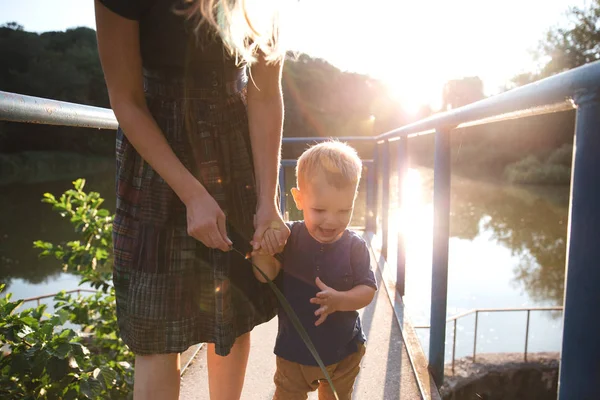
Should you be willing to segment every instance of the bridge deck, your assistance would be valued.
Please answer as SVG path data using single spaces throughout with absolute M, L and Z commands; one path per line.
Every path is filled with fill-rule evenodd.
M 400 399 L 404 400 L 439 399 L 439 395 L 435 391 L 431 396 L 429 387 L 428 374 L 421 362 L 411 361 L 392 302 L 394 302 L 397 312 L 402 300 L 397 299 L 390 301 L 388 285 L 384 285 L 381 270 L 378 266 L 379 254 L 372 253 L 373 265 L 377 272 L 380 289 L 373 302 L 360 313 L 367 338 L 367 352 L 362 364 L 362 368 L 356 383 L 353 398 L 358 399 L 389 400 Z M 277 328 L 277 320 L 273 320 L 256 328 L 252 333 L 252 342 L 248 368 L 242 399 L 247 400 L 264 400 L 271 399 L 274 392 L 273 376 L 275 369 L 275 359 L 273 349 Z M 206 365 L 206 352 L 203 347 L 183 374 L 180 399 L 185 400 L 208 400 L 208 385 Z M 426 395 L 421 395 L 416 376 L 425 376 L 426 384 L 420 382 Z M 405 342 L 414 347 L 415 342 L 409 338 Z M 309 399 L 317 399 L 316 391 L 310 395 Z

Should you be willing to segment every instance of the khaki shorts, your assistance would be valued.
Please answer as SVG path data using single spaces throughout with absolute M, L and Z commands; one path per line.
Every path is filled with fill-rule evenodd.
M 324 374 L 318 366 L 306 366 L 277 357 L 277 369 L 274 378 L 276 389 L 273 400 L 306 400 L 308 393 L 318 389 L 319 400 L 333 400 L 335 398 L 329 384 L 326 380 Z M 358 351 L 348 356 L 338 363 L 330 365 L 326 367 L 340 400 L 350 400 L 352 394 L 354 383 L 360 369 L 360 363 L 365 353 L 366 349 L 365 344 L 358 344 Z

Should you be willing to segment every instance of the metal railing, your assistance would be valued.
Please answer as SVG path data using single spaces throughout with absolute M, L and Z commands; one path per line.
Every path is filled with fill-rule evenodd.
M 390 152 L 392 141 L 399 141 L 398 151 L 400 155 L 406 154 L 409 136 L 435 133 L 433 207 L 433 242 L 429 356 L 429 366 L 434 379 L 439 386 L 444 382 L 444 367 L 447 303 L 451 165 L 450 134 L 457 128 L 565 110 L 577 109 L 572 174 L 568 240 L 567 245 L 567 265 L 559 392 L 559 400 L 593 398 L 597 395 L 594 382 L 600 374 L 600 345 L 597 338 L 600 333 L 600 323 L 592 305 L 600 303 L 600 292 L 596 288 L 600 283 L 600 268 L 596 268 L 600 255 L 600 211 L 597 206 L 600 202 L 600 137 L 600 60 L 442 114 L 436 115 L 378 136 L 383 161 L 380 165 L 384 182 L 382 205 L 389 204 L 389 164 L 386 157 Z M 405 273 L 404 242 L 402 235 L 398 235 L 397 286 L 399 293 L 403 293 Z M 382 250 L 386 255 L 388 239 L 386 219 L 388 210 L 382 207 L 383 227 Z M 402 190 L 402 182 L 407 165 L 407 156 L 400 159 L 398 191 Z M 402 200 L 402 193 L 398 193 L 398 198 Z
M 472 362 L 476 363 L 477 347 L 478 323 L 480 313 L 517 312 L 527 312 L 525 337 L 524 342 L 524 361 L 527 362 L 529 339 L 530 317 L 531 311 L 562 311 L 564 307 L 560 307 L 528 307 L 506 308 L 480 308 L 470 310 L 447 319 L 445 324 L 453 323 L 453 336 L 452 351 L 451 370 L 454 375 L 455 371 L 456 350 L 457 334 L 457 323 L 459 319 L 475 314 Z M 418 325 L 412 327 L 415 329 L 429 329 L 430 325 Z
M 600 333 L 600 322 L 591 305 L 600 304 L 600 268 L 596 268 L 600 253 L 600 213 L 597 208 L 600 202 L 600 75 L 600 60 L 471 104 L 418 121 L 372 138 L 358 137 L 337 138 L 348 141 L 374 141 L 378 144 L 373 155 L 373 166 L 368 174 L 368 206 L 377 204 L 377 184 L 372 177 L 382 176 L 382 254 L 387 257 L 390 166 L 391 145 L 397 143 L 399 162 L 397 191 L 401 191 L 407 165 L 408 137 L 435 133 L 434 190 L 433 202 L 434 210 L 429 360 L 430 370 L 437 385 L 443 384 L 447 298 L 451 160 L 450 155 L 450 135 L 455 129 L 512 119 L 576 109 L 577 113 L 575 134 L 568 241 L 568 249 L 559 399 L 578 399 L 595 397 L 597 389 L 593 383 L 600 374 L 600 342 L 596 339 Z M 115 129 L 117 124 L 113 111 L 9 93 L 0 92 L 0 120 Z M 404 238 L 398 234 L 397 280 L 396 289 L 400 295 L 404 294 L 405 260 Z M 327 139 L 323 138 L 283 138 L 283 143 L 306 143 Z M 366 229 L 376 231 L 376 206 L 370 210 Z
M 39 307 L 42 299 L 53 298 L 61 292 L 57 292 L 55 293 L 31 297 L 20 300 L 23 302 L 19 306 L 12 310 L 11 314 L 15 312 L 22 306 L 28 303 L 35 301 Z M 98 293 L 98 290 L 88 289 L 83 289 L 75 289 L 64 291 L 65 294 L 70 294 L 74 293 L 78 294 L 85 293 Z
M 21 305 L 31 302 L 36 302 L 38 306 L 41 304 L 41 300 L 48 298 L 52 298 L 56 296 L 59 292 L 55 293 L 38 296 L 22 299 L 22 303 Z M 71 290 L 65 291 L 65 294 L 70 294 L 74 293 L 78 294 L 83 293 L 97 293 L 98 291 L 91 289 L 75 289 Z

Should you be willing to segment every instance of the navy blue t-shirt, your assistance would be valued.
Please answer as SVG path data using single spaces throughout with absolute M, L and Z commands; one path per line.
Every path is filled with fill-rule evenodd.
M 316 348 L 325 365 L 337 363 L 358 350 L 357 343 L 364 343 L 366 339 L 361 326 L 361 322 L 357 311 L 337 312 L 329 315 L 323 324 L 318 326 L 314 325 L 318 317 L 313 314 L 320 306 L 309 302 L 320 291 L 315 282 L 317 276 L 328 286 L 339 291 L 347 291 L 358 285 L 366 285 L 377 289 L 376 280 L 370 265 L 370 255 L 365 241 L 353 231 L 346 230 L 341 238 L 331 244 L 323 244 L 314 239 L 302 221 L 288 224 L 291 233 L 282 255 L 282 269 L 275 281 L 298 316 Z M 276 355 L 290 361 L 305 365 L 317 366 L 317 363 L 297 332 L 285 311 L 281 308 L 278 315 L 279 327 L 274 351 Z

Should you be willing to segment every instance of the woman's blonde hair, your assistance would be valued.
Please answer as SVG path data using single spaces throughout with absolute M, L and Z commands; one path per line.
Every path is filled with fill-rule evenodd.
M 279 27 L 281 18 L 282 4 L 287 0 L 185 0 L 187 7 L 184 14 L 195 22 L 197 31 L 206 23 L 213 31 L 218 33 L 228 51 L 239 60 L 251 64 L 255 62 L 259 53 L 269 62 L 279 61 L 286 55 L 282 47 Z

